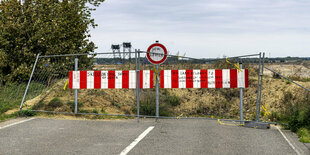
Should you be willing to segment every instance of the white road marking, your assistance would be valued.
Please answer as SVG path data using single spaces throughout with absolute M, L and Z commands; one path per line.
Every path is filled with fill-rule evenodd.
M 28 119 L 17 122 L 11 124 L 5 125 L 7 126 L 0 127 L 0 129 L 2 129 L 15 125 L 29 121 L 34 119 L 36 118 L 31 118 L 29 119 Z
M 298 155 L 302 155 L 301 154 L 293 145 L 287 138 L 284 134 L 279 128 L 280 127 L 276 127 L 281 134 L 291 147 Z
M 152 130 L 153 130 L 154 126 L 151 126 L 148 128 L 141 134 L 128 146 L 119 154 L 121 155 L 125 155 L 131 151 L 135 146 L 136 145 Z

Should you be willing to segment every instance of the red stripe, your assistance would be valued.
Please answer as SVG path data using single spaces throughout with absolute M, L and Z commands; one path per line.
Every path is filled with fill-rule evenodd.
M 249 84 L 248 75 L 248 69 L 245 69 L 245 88 L 248 88 Z
M 171 88 L 179 88 L 179 83 L 178 70 L 171 70 L 171 81 L 172 85 L 171 83 Z
M 215 88 L 223 88 L 223 81 L 222 70 L 215 70 Z
M 150 88 L 153 88 L 153 82 L 154 78 L 153 74 L 154 74 L 153 70 L 150 70 Z
M 115 87 L 115 71 L 108 71 L 108 88 L 110 88 L 114 89 Z
M 94 71 L 94 89 L 101 89 L 101 71 Z
M 163 88 L 164 88 L 164 70 L 161 70 L 160 73 L 160 87 Z
M 140 84 L 140 88 L 143 88 L 143 70 L 140 70 L 140 82 L 139 80 Z
M 87 71 L 80 71 L 80 89 L 86 89 L 87 87 Z
M 122 71 L 122 88 L 127 89 L 129 88 L 129 71 Z
M 186 88 L 193 88 L 193 70 L 186 70 Z
M 237 69 L 231 69 L 230 72 L 230 88 L 237 88 Z
M 200 77 L 201 79 L 200 80 L 201 88 L 208 88 L 208 70 L 201 70 L 200 73 Z
M 69 71 L 69 89 L 72 89 L 73 83 L 73 71 Z

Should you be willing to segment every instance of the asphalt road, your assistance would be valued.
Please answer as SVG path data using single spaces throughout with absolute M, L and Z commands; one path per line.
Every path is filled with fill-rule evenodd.
M 0 123 L 0 154 L 98 154 L 119 154 L 130 145 L 132 145 L 132 147 L 128 154 L 157 154 L 161 155 L 165 154 L 297 154 L 296 149 L 299 154 L 310 154 L 309 150 L 302 143 L 298 142 L 296 137 L 290 132 L 284 132 L 287 138 L 292 144 L 295 150 L 289 144 L 277 129 L 273 128 L 268 130 L 255 129 L 233 126 L 219 125 L 217 121 L 209 120 L 161 120 L 157 123 L 152 119 L 144 119 L 139 123 L 134 120 L 108 120 L 103 121 L 81 120 L 62 120 L 38 118 L 10 126 L 4 127 L 15 122 L 8 122 Z M 140 136 L 147 128 L 154 126 L 154 128 L 144 135 L 145 137 Z M 139 137 L 141 138 L 139 141 L 135 140 Z

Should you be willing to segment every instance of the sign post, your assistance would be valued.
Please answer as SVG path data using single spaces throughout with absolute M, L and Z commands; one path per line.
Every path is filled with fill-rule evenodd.
M 165 62 L 167 58 L 167 54 L 168 54 L 167 50 L 165 46 L 161 44 L 156 41 L 157 42 L 153 44 L 148 47 L 147 52 L 147 58 L 149 62 L 155 65 L 156 65 L 155 77 L 156 79 L 156 121 L 158 121 L 159 115 L 159 82 L 158 78 L 159 74 L 159 65 Z
M 158 78 L 159 74 L 159 65 L 156 65 L 156 73 L 155 71 L 156 77 L 155 75 L 156 79 L 156 121 L 158 121 L 159 115 L 159 82 Z

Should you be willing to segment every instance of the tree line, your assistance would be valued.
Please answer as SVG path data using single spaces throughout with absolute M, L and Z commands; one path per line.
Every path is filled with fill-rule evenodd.
M 0 83 L 3 84 L 13 82 L 21 82 L 26 81 L 29 77 L 37 54 L 46 55 L 57 54 L 92 53 L 96 47 L 94 43 L 89 40 L 90 36 L 89 29 L 91 27 L 95 28 L 97 26 L 93 18 L 91 18 L 91 12 L 105 0 L 27 0 L 23 1 L 13 0 L 1 0 L 0 5 Z

